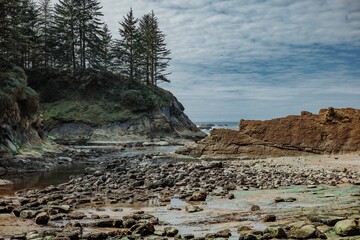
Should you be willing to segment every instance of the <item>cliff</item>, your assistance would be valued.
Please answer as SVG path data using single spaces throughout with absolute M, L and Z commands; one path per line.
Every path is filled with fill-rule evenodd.
M 281 156 L 290 156 L 308 154 L 326 154 L 356 152 L 360 150 L 360 110 L 348 108 L 344 109 L 338 109 L 330 108 L 320 110 L 319 114 L 314 114 L 307 112 L 302 112 L 300 116 L 289 116 L 281 118 L 263 121 L 253 120 L 240 120 L 240 131 L 220 129 L 214 129 L 209 136 L 196 144 L 190 144 L 177 151 L 181 154 L 197 156 L 254 157 Z
M 124 142 L 158 140 L 177 139 L 190 139 L 195 140 L 207 136 L 197 128 L 185 114 L 183 105 L 169 92 L 158 87 L 149 87 L 142 83 L 125 79 L 118 75 L 110 73 L 98 73 L 90 70 L 75 77 L 63 76 L 54 72 L 44 76 L 40 82 L 36 72 L 29 72 L 32 85 L 40 92 L 45 129 L 52 138 L 64 141 L 115 141 Z
M 38 133 L 41 126 L 41 116 L 39 112 L 39 107 L 38 94 L 31 88 L 27 86 L 27 77 L 22 69 L 14 65 L 9 63 L 5 59 L 0 59 L 0 157 L 7 152 L 17 153 L 21 145 L 28 143 L 32 145 L 41 145 L 42 141 Z

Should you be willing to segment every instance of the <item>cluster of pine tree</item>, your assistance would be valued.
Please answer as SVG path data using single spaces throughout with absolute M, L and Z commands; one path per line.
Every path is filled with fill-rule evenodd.
M 120 23 L 119 27 L 120 39 L 113 39 L 107 25 L 101 20 L 103 15 L 101 11 L 102 7 L 98 0 L 60 0 L 53 6 L 50 0 L 0 0 L 0 55 L 11 62 L 27 69 L 53 69 L 74 75 L 88 69 L 100 71 L 108 71 L 119 73 L 133 81 L 141 81 L 151 86 L 155 86 L 158 81 L 168 81 L 166 70 L 170 60 L 170 51 L 166 48 L 165 35 L 159 28 L 158 20 L 153 11 L 139 19 L 134 18 L 132 8 Z

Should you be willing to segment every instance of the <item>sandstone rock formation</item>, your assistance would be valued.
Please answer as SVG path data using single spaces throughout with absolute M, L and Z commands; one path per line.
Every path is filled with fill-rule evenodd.
M 254 157 L 279 156 L 290 156 L 308 154 L 320 154 L 343 153 L 358 151 L 360 150 L 360 110 L 348 108 L 342 109 L 329 108 L 320 110 L 319 114 L 314 114 L 307 112 L 302 112 L 300 116 L 294 115 L 281 118 L 263 121 L 255 120 L 240 120 L 240 131 L 220 129 L 214 129 L 209 136 L 196 144 L 188 145 L 176 151 L 181 154 L 197 156 Z

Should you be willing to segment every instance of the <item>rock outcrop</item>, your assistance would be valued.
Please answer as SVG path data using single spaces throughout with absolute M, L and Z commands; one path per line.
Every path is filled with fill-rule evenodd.
M 319 114 L 313 114 L 309 112 L 302 112 L 300 116 L 293 115 L 281 118 L 263 121 L 253 120 L 240 120 L 240 131 L 233 130 L 217 129 L 212 130 L 210 135 L 196 144 L 189 144 L 177 151 L 181 154 L 197 156 L 254 157 L 279 156 L 290 156 L 308 154 L 325 154 L 354 152 L 360 150 L 360 110 L 350 108 L 340 109 L 329 108 L 320 110 Z
M 57 139 L 70 140 L 108 141 L 145 141 L 153 139 L 165 139 L 169 138 L 174 139 L 179 138 L 197 140 L 205 137 L 206 135 L 198 129 L 196 125 L 192 122 L 184 112 L 184 106 L 173 96 L 173 101 L 166 106 L 163 106 L 151 111 L 147 112 L 142 116 L 136 119 L 125 121 L 116 121 L 94 125 L 87 123 L 75 121 L 73 122 L 59 122 L 54 126 L 48 126 L 49 134 Z
M 25 143 L 29 143 L 33 145 L 41 145 L 42 141 L 38 133 L 38 131 L 42 123 L 41 120 L 41 115 L 39 112 L 39 104 L 38 95 L 34 90 L 27 86 L 27 77 L 22 69 L 14 65 L 9 63 L 5 59 L 0 59 L 0 128 L 0 157 L 7 152 L 17 153 L 21 145 Z

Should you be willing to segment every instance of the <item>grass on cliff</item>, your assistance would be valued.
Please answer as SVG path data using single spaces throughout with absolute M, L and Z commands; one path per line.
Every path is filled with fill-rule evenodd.
M 48 77 L 36 72 L 32 72 L 28 73 L 31 84 L 40 92 L 41 101 L 44 114 L 44 120 L 49 123 L 53 121 L 68 122 L 83 122 L 91 125 L 95 125 L 117 121 L 121 122 L 139 118 L 148 112 L 170 104 L 173 99 L 172 94 L 160 88 L 151 88 L 137 81 L 130 81 L 118 75 L 109 72 L 103 73 L 88 71 L 76 77 L 65 76 L 60 73 L 47 73 Z

